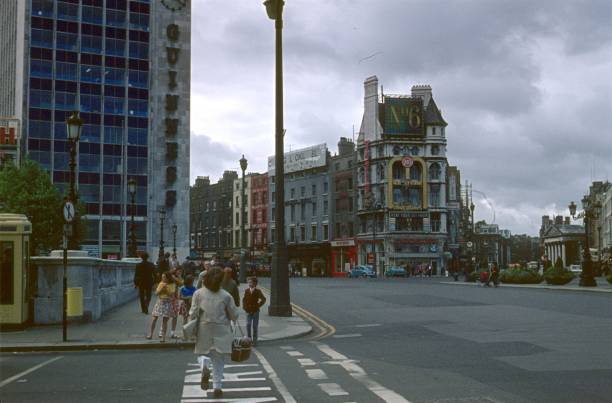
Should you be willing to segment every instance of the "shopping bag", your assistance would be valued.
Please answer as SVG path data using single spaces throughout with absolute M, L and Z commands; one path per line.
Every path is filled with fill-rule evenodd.
M 199 321 L 201 313 L 199 309 L 198 312 L 195 318 L 191 319 L 190 321 L 183 325 L 183 339 L 186 341 L 197 337 L 197 334 L 199 326 Z
M 248 360 L 250 357 L 252 342 L 250 338 L 246 337 L 237 322 L 234 322 L 233 327 L 233 334 L 231 354 L 231 360 L 235 362 L 242 362 Z

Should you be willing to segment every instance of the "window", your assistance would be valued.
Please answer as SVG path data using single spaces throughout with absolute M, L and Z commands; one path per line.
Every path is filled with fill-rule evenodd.
M 432 127 L 432 134 L 435 135 L 436 135 L 436 127 Z
M 102 38 L 98 36 L 86 35 L 81 35 L 81 52 L 93 53 L 100 54 L 102 51 Z
M 11 241 L 2 241 L 0 244 L 0 278 L 3 285 L 0 289 L 0 304 L 5 305 L 9 305 L 14 303 L 14 288 L 12 285 L 14 282 L 14 243 Z M 12 286 L 7 286 L 8 283 Z
M 328 200 L 324 200 L 323 205 L 323 213 L 324 215 L 328 215 Z
M 301 197 L 305 197 L 306 191 L 305 186 L 301 186 L 300 191 L 300 193 Z
M 311 241 L 313 241 L 317 240 L 317 226 L 316 224 L 312 224 L 311 227 L 311 238 L 310 236 Z
M 235 215 L 235 224 L 239 224 L 239 212 L 236 212 Z
M 108 55 L 119 56 L 124 56 L 125 52 L 125 40 L 109 38 L 106 38 L 106 54 Z
M 272 207 L 271 212 L 271 221 L 275 221 L 275 217 L 276 213 L 275 215 L 276 211 L 275 213 L 275 207 Z
M 124 98 L 104 96 L 104 109 L 105 113 L 110 114 L 123 114 L 125 102 Z
M 128 99 L 128 113 L 132 116 L 147 117 L 148 113 L 148 100 Z
M 52 92 L 44 90 L 30 89 L 30 106 L 33 107 L 43 108 L 50 109 L 52 106 Z
M 429 197 L 430 201 L 429 202 L 431 207 L 439 207 L 440 205 L 440 184 L 431 184 L 430 187 Z
M 312 195 L 315 196 L 317 191 L 317 189 L 316 184 L 312 184 Z
M 314 218 L 317 214 L 317 203 L 318 202 L 314 201 L 312 203 L 312 215 Z
M 295 198 L 295 188 L 291 188 L 290 193 L 290 198 L 293 199 Z
M 328 193 L 328 183 L 326 180 L 323 184 L 323 192 L 324 194 Z
M 414 181 L 420 181 L 421 179 L 421 167 L 420 163 L 415 162 L 411 168 L 410 169 L 410 179 Z
M 403 166 L 401 161 L 397 161 L 393 163 L 392 170 L 393 179 L 396 180 L 404 180 L 405 178 L 405 167 Z
M 353 197 L 349 197 L 348 200 L 349 200 L 348 205 L 348 210 L 349 212 L 353 212 Z
M 294 222 L 295 220 L 295 205 L 291 205 L 290 210 L 290 218 L 291 222 Z
M 48 78 L 52 78 L 52 62 L 44 60 L 36 60 L 34 59 L 30 61 L 30 73 L 32 77 Z M 75 71 L 76 73 L 76 68 Z
M 431 154 L 434 155 L 439 155 L 440 149 L 439 151 L 439 146 L 437 145 L 432 145 L 431 148 Z
M 440 232 L 441 223 L 440 218 L 440 213 L 436 212 L 432 212 L 430 216 L 430 220 L 431 232 Z
M 301 205 L 301 213 L 300 218 L 301 220 L 305 220 L 306 212 L 306 205 L 307 204 L 303 203 Z
M 305 227 L 306 226 L 302 225 L 300 227 L 300 239 L 301 241 L 305 241 L 306 239 L 306 232 Z
M 81 65 L 81 82 L 97 83 L 101 83 L 102 79 L 102 71 L 101 67 L 97 66 L 87 65 Z
M 77 64 L 72 63 L 56 62 L 56 69 L 55 73 L 56 79 L 70 81 L 76 81 L 77 77 Z
M 51 123 L 46 121 L 37 121 L 31 120 L 29 123 L 28 137 L 33 138 L 44 138 L 48 139 L 51 138 Z M 65 128 L 65 124 L 61 124 L 64 126 Z
M 335 170 L 338 171 L 340 170 L 340 164 L 341 163 L 337 162 L 335 164 Z
M 78 49 L 77 45 L 78 39 L 78 35 L 74 33 L 60 32 L 56 32 L 56 48 L 61 49 L 73 51 L 77 51 Z
M 440 164 L 436 163 L 433 163 L 429 168 L 429 179 L 434 180 L 440 180 L 441 170 Z
M 275 232 L 275 228 L 271 228 L 271 242 L 275 242 L 276 236 Z
M 290 237 L 289 241 L 291 242 L 295 242 L 296 241 L 295 236 L 295 227 L 291 226 L 293 227 L 290 227 Z
M 129 47 L 129 57 L 132 58 L 144 59 L 148 59 L 148 53 L 149 49 L 148 44 L 139 42 L 130 42 Z
M 125 81 L 125 72 L 123 69 L 106 67 L 104 71 L 105 84 L 123 85 Z
M 33 46 L 44 48 L 53 48 L 53 31 L 49 30 L 37 29 L 31 29 L 31 42 Z
M 147 31 L 149 31 L 149 15 L 147 14 L 132 12 L 130 12 L 130 16 L 129 21 L 131 29 L 137 29 Z
M 108 9 L 106 11 L 106 24 L 110 26 L 117 27 L 125 27 L 126 21 L 126 15 L 125 11 Z
M 420 151 L 419 147 L 415 146 L 413 146 L 410 150 L 410 151 L 413 156 L 417 156 L 418 155 Z
M 329 236 L 328 229 L 328 224 L 323 224 L 323 240 L 328 240 Z
M 53 0 L 32 0 L 32 15 L 44 17 L 53 17 Z
M 103 17 L 102 8 L 96 7 L 87 6 L 83 5 L 82 8 L 82 18 L 83 22 L 97 24 L 102 24 Z
M 80 99 L 80 110 L 83 112 L 95 112 L 99 113 L 101 110 L 101 97 L 98 95 L 93 95 L 81 94 Z
M 148 72 L 146 71 L 133 70 L 129 70 L 128 77 L 129 86 L 131 87 L 146 88 L 148 83 Z
M 353 180 L 352 178 L 348 178 L 347 181 L 348 185 L 347 186 L 348 190 L 352 190 L 353 188 Z

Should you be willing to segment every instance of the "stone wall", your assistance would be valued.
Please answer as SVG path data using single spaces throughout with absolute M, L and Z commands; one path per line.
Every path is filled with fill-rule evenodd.
M 83 288 L 83 316 L 78 318 L 69 318 L 70 320 L 77 319 L 88 321 L 97 321 L 103 313 L 137 297 L 137 291 L 134 287 L 133 280 L 135 268 L 140 259 L 127 259 L 120 261 L 107 260 L 87 257 L 87 253 L 83 251 L 69 251 L 68 261 L 67 288 L 78 287 Z M 33 311 L 31 316 L 34 324 L 56 324 L 62 322 L 63 308 L 63 296 L 62 292 L 63 274 L 63 251 L 53 251 L 49 257 L 32 257 L 30 285 Z

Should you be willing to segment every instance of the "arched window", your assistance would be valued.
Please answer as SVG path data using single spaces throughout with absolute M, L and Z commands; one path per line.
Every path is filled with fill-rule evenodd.
M 401 162 L 402 161 L 397 161 L 393 163 L 392 171 L 392 175 L 394 180 L 404 180 L 405 178 L 405 169 Z
M 420 181 L 422 172 L 421 168 L 421 164 L 415 161 L 413 165 L 410 169 L 410 179 L 416 181 Z
M 439 164 L 438 163 L 434 163 L 430 165 L 429 170 L 429 179 L 435 180 L 439 180 L 440 178 L 441 172 L 441 168 Z

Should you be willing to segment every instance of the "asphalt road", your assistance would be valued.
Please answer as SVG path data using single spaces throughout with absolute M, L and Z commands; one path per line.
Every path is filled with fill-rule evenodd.
M 303 339 L 282 341 L 261 345 L 249 361 L 226 369 L 225 400 L 215 400 L 198 388 L 199 370 L 191 350 L 106 351 L 50 354 L 5 354 L 0 356 L 0 402 L 176 402 L 195 403 L 212 401 L 367 402 L 612 402 L 612 324 L 611 295 L 603 294 L 507 288 L 489 288 L 439 284 L 439 279 L 410 278 L 390 280 L 360 279 L 292 279 L 292 300 L 335 327 L 335 335 L 321 340 Z

